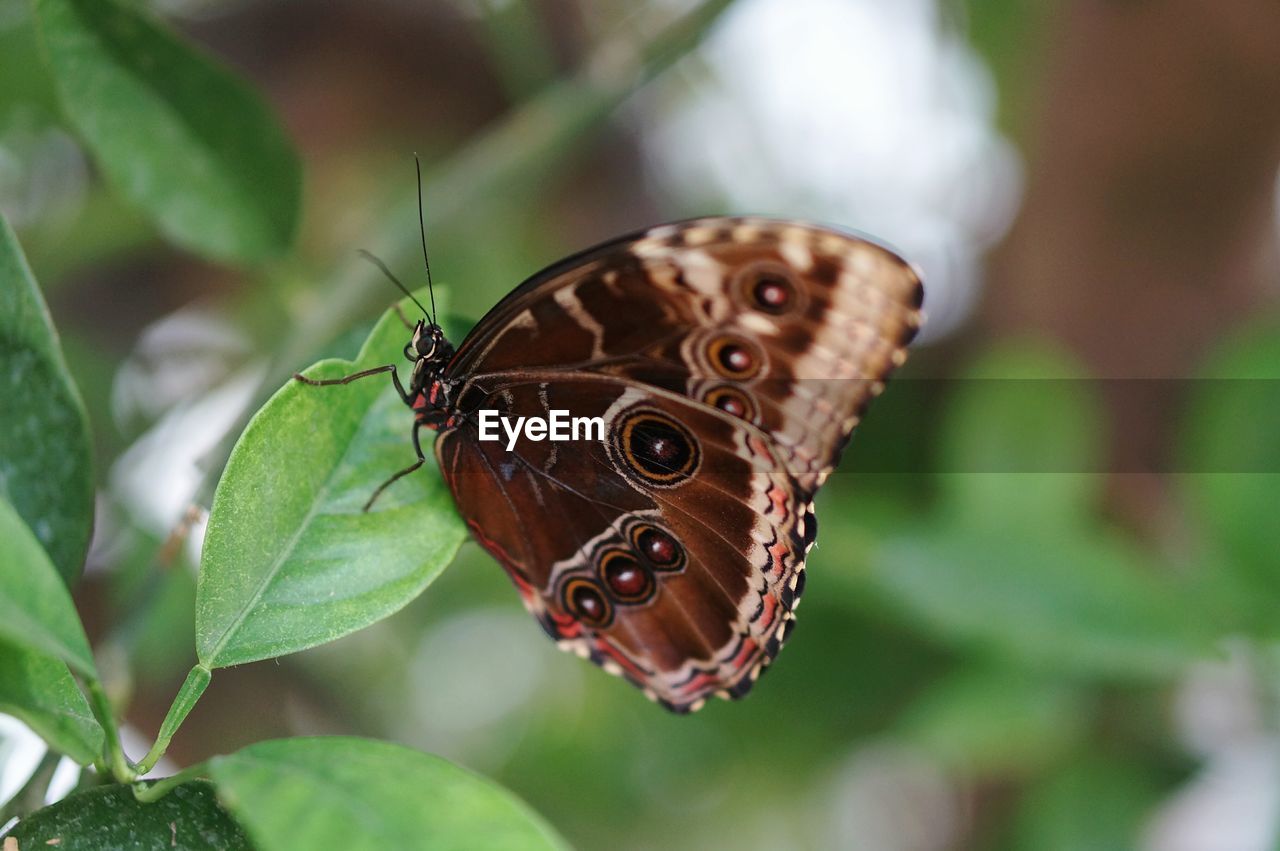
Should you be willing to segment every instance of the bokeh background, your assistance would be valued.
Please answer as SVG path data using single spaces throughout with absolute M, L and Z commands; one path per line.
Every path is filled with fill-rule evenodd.
M 253 408 L 291 372 L 324 355 L 349 355 L 394 294 L 354 253 L 366 247 L 418 282 L 412 152 L 424 158 L 431 266 L 455 316 L 475 318 L 534 270 L 578 248 L 660 221 L 712 213 L 790 215 L 853 227 L 890 241 L 924 270 L 929 320 L 905 368 L 875 407 L 819 503 L 822 531 L 795 637 L 750 698 L 677 719 L 544 639 L 497 566 L 474 545 L 411 606 L 380 624 L 316 651 L 219 672 L 168 755 L 173 768 L 271 736 L 345 732 L 388 738 L 451 758 L 511 787 L 582 848 L 1121 849 L 1247 851 L 1280 848 L 1280 392 L 1280 228 L 1280 6 L 1266 0 L 1211 4 L 1179 0 L 358 0 L 153 0 L 152 10 L 253 83 L 280 117 L 303 157 L 305 214 L 296 252 L 250 270 L 208 263 L 172 247 L 106 186 L 59 114 L 22 1 L 0 1 L 0 207 L 17 229 L 47 296 L 95 428 L 100 513 L 86 580 L 76 592 L 116 698 L 128 703 L 135 752 L 150 739 L 187 667 L 200 519 L 228 446 Z M 24 732 L 5 723 L 0 751 L 20 763 Z M 196 520 L 185 544 L 170 539 L 183 518 Z

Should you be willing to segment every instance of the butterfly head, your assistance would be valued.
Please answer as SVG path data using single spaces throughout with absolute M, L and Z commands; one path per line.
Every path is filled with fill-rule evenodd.
M 405 358 L 414 363 L 412 375 L 412 383 L 415 390 L 420 390 L 443 373 L 445 366 L 454 355 L 454 347 L 446 338 L 441 327 L 433 322 L 418 320 L 411 339 L 404 348 Z

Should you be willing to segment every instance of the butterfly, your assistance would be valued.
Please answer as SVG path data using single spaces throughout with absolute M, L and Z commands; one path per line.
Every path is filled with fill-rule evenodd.
M 805 560 L 818 535 L 813 502 L 872 398 L 878 396 L 922 323 L 923 285 L 915 269 L 891 250 L 859 236 L 796 221 L 723 216 L 662 225 L 582 251 L 532 276 L 491 309 L 455 349 L 426 308 L 403 352 L 413 365 L 407 389 L 392 364 L 323 383 L 340 383 L 387 371 L 414 416 L 415 463 L 391 478 L 373 495 L 426 462 L 419 431 L 435 431 L 435 458 L 472 535 L 505 569 L 530 613 L 555 642 L 640 687 L 648 697 L 678 714 L 698 710 L 709 696 L 745 696 L 791 634 L 805 581 Z M 507 418 L 547 417 L 555 409 L 602 420 L 602 433 L 589 440 L 481 440 L 480 414 L 487 409 Z

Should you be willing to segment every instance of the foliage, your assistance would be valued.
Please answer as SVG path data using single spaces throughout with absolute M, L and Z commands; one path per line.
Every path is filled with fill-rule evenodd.
M 321 739 L 294 739 L 257 743 L 235 754 L 214 759 L 208 766 L 226 808 L 236 814 L 263 848 L 336 847 L 355 849 L 426 846 L 444 849 L 554 849 L 564 847 L 556 834 L 521 802 L 508 793 L 446 761 L 387 743 L 337 737 Z
M 298 159 L 279 125 L 253 90 L 130 4 L 90 0 L 38 0 L 33 9 L 49 70 L 66 115 L 119 192 L 147 213 L 167 236 L 182 246 L 218 259 L 252 261 L 284 250 L 291 242 L 297 223 L 301 177 Z
M 386 377 L 343 385 L 340 390 L 291 382 L 274 395 L 253 418 L 233 450 L 215 496 L 202 559 L 196 605 L 196 643 L 200 663 L 209 669 L 283 655 L 338 638 L 393 613 L 418 595 L 450 562 L 465 533 L 436 469 L 400 482 L 367 514 L 362 509 L 370 494 L 391 474 L 414 459 L 406 452 L 403 402 L 393 393 L 386 393 Z M 406 330 L 394 310 L 386 312 L 354 361 L 328 360 L 305 370 L 308 379 L 337 378 L 394 361 L 403 347 Z M 407 298 L 400 307 L 414 309 Z
M 126 848 L 142 851 L 163 851 L 177 847 L 199 851 L 235 851 L 252 848 L 244 832 L 217 804 L 213 785 L 206 781 L 193 781 L 173 789 L 172 794 L 154 803 L 140 803 L 127 786 L 114 785 L 85 790 L 52 805 L 22 820 L 11 833 L 21 847 L 44 847 L 54 844 L 91 851 Z
M 75 135 L 101 175 L 64 253 L 41 223 L 17 232 L 0 219 L 0 707 L 83 768 L 76 790 L 47 807 L 41 771 L 3 809 L 21 846 L 184 848 L 565 848 L 564 834 L 585 847 L 822 846 L 866 765 L 886 764 L 877 783 L 926 760 L 1000 804 L 975 848 L 1131 848 L 1153 808 L 1176 792 L 1198 759 L 1170 730 L 1170 695 L 1206 664 L 1243 659 L 1264 698 L 1280 706 L 1275 644 L 1277 446 L 1280 327 L 1264 322 L 1220 342 L 1192 383 L 1177 425 L 1176 538 L 1120 525 L 1107 510 L 1107 412 L 1086 367 L 1044 340 L 986 341 L 949 365 L 946 384 L 912 382 L 911 365 L 872 410 L 841 470 L 818 497 L 821 529 L 797 636 L 748 700 L 675 719 L 648 705 L 628 686 L 555 651 L 520 609 L 502 572 L 472 546 L 433 462 L 391 487 L 368 514 L 361 507 L 376 487 L 413 460 L 408 415 L 384 374 L 339 387 L 303 386 L 290 373 L 330 379 L 400 360 L 406 331 L 368 268 L 336 261 L 325 241 L 351 242 L 346 223 L 304 229 L 301 158 L 261 94 L 138 4 L 119 0 L 33 0 L 11 54 L 32 60 L 0 80 L 0 106 L 29 100 Z M 119 495 L 123 448 L 148 436 L 113 422 L 109 385 L 125 372 L 82 326 L 57 334 L 44 299 L 76 272 L 132 250 L 170 256 L 189 252 L 238 282 L 233 311 L 254 355 L 171 407 L 189 430 L 211 418 L 199 402 L 239 383 L 244 412 L 219 419 L 194 499 L 210 505 L 197 572 L 168 521 L 152 524 Z M 427 166 L 427 229 L 453 278 L 448 307 L 477 314 L 554 250 L 554 216 L 536 215 L 554 178 L 635 89 L 694 47 L 730 2 L 707 0 L 679 16 L 622 28 L 574 72 L 555 78 L 551 52 L 498 62 L 505 89 L 521 100 L 501 122 Z M 972 7 L 973 39 L 995 66 L 1005 112 L 1026 110 L 1018 42 L 1043 25 L 1030 3 Z M 416 197 L 403 188 L 362 226 L 394 269 L 418 258 Z M 139 693 L 172 690 L 189 665 L 148 753 L 135 761 L 123 752 L 119 727 Z M 338 708 L 345 727 L 394 739 L 265 736 L 254 714 L 294 713 L 307 728 L 332 728 L 298 692 Z M 494 49 L 546 43 L 527 4 L 511 3 L 485 22 Z M 94 519 L 115 531 L 95 552 L 101 570 L 82 580 Z M 157 781 L 148 775 L 168 754 L 187 766 Z M 213 693 L 263 675 L 269 688 Z M 18 240 L 46 255 L 32 271 Z
M 0 354 L 4 368 L 0 375 L 0 395 L 6 402 L 6 415 L 0 421 L 0 494 L 10 501 L 34 531 L 65 581 L 72 582 L 78 577 L 88 547 L 92 516 L 93 491 L 87 416 L 75 386 L 68 373 L 48 311 L 7 220 L 0 216 L 0 279 L 6 284 L 0 291 Z

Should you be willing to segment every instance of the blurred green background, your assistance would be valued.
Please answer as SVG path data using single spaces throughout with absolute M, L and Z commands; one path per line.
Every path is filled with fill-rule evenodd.
M 303 162 L 303 219 L 294 251 L 246 266 L 201 260 L 167 240 L 101 176 L 58 108 L 23 1 L 0 0 L 0 208 L 17 229 L 50 305 L 94 425 L 99 514 L 86 577 L 76 594 L 115 696 L 128 702 L 134 750 L 152 736 L 188 666 L 199 523 L 186 544 L 168 539 L 193 502 L 205 505 L 243 418 L 290 373 L 324 355 L 349 356 L 395 293 L 354 255 L 365 247 L 417 282 L 412 152 L 424 157 L 431 264 L 455 314 L 473 319 L 536 269 L 576 249 L 655 222 L 716 212 L 791 215 L 856 228 L 889 240 L 924 269 L 929 322 L 907 365 L 874 409 L 820 499 L 821 534 L 796 635 L 750 698 L 678 719 L 544 639 L 499 568 L 473 544 L 413 605 L 374 627 L 315 651 L 220 672 L 169 752 L 173 768 L 271 736 L 347 732 L 391 739 L 451 758 L 513 788 L 580 848 L 1128 849 L 1280 849 L 1280 392 L 1280 250 L 1276 223 L 1280 118 L 1280 7 L 1266 0 L 1230 3 L 992 0 L 726 0 L 720 2 L 540 0 L 153 0 L 151 10 L 248 80 L 283 123 Z

